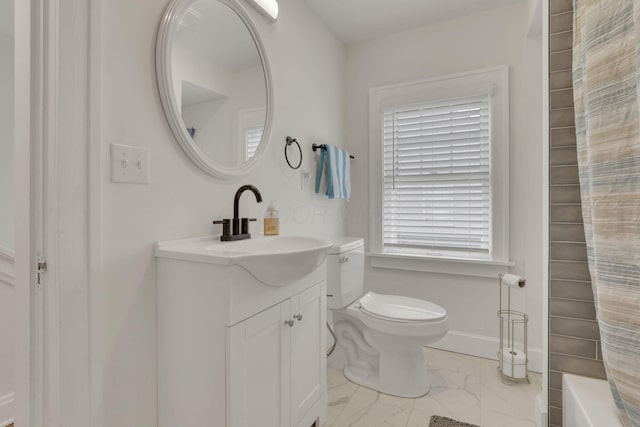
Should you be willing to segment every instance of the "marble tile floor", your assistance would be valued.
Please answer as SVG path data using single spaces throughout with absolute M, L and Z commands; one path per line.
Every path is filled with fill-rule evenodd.
M 431 390 L 426 396 L 415 399 L 409 399 L 390 396 L 358 386 L 348 381 L 339 370 L 328 369 L 328 393 L 329 401 L 327 422 L 323 427 L 344 427 L 351 426 L 374 427 L 378 426 L 395 427 L 428 427 L 431 415 L 439 415 L 486 427 L 535 427 L 534 414 L 535 397 L 541 392 L 541 374 L 530 373 L 531 384 L 523 384 L 508 386 L 503 384 L 496 370 L 497 362 L 491 360 L 429 348 L 424 349 L 431 382 Z

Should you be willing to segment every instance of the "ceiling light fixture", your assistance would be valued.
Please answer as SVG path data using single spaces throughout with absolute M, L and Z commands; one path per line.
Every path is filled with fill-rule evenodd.
M 279 10 L 279 6 L 277 0 L 247 0 L 251 5 L 262 14 L 271 22 L 275 22 L 277 19 Z

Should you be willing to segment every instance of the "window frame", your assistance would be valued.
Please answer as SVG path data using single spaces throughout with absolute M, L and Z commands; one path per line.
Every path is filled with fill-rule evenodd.
M 495 277 L 507 267 L 513 265 L 509 259 L 509 65 L 380 87 L 370 89 L 369 130 L 370 168 L 369 172 L 370 212 L 370 232 L 369 253 L 372 267 L 388 268 L 489 277 Z M 383 240 L 383 202 L 384 180 L 383 152 L 384 148 L 383 131 L 383 117 L 385 109 L 411 104 L 472 96 L 490 94 L 491 122 L 491 187 L 492 197 L 491 214 L 492 246 L 489 258 L 461 258 L 433 255 L 425 251 L 424 255 L 412 251 L 403 253 L 401 249 L 385 250 Z
M 257 154 L 261 144 L 264 142 L 266 126 L 265 127 L 266 107 L 259 107 L 255 108 L 249 108 L 237 110 L 236 118 L 235 134 L 232 136 L 236 142 L 236 152 L 235 156 L 237 164 L 240 165 L 248 161 L 246 155 L 247 151 L 246 136 L 246 129 L 251 128 L 263 127 L 263 131 L 262 138 L 256 149 L 256 154 Z

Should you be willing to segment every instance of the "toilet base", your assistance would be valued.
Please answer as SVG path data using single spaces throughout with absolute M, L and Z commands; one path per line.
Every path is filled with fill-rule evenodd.
M 379 378 L 365 375 L 364 372 L 350 366 L 346 366 L 343 371 L 344 376 L 350 381 L 356 384 L 381 393 L 402 398 L 418 398 L 427 395 L 430 390 L 430 384 L 427 379 L 426 383 L 422 384 L 422 390 L 407 394 L 400 391 L 393 392 L 386 388 L 381 386 Z M 423 367 L 426 376 L 426 367 Z
M 343 310 L 337 310 L 333 312 L 334 325 L 337 338 L 337 346 L 344 364 L 342 368 L 346 378 L 357 384 L 389 395 L 407 398 L 415 398 L 423 396 L 429 392 L 430 387 L 423 347 L 440 339 L 445 335 L 448 329 L 447 319 L 431 322 L 394 322 L 373 317 L 361 312 L 358 307 L 353 305 Z
M 346 378 L 355 383 L 389 395 L 407 398 L 414 398 L 423 396 L 428 393 L 430 386 L 421 340 L 394 336 L 370 330 L 366 330 L 363 335 L 355 328 L 344 322 L 340 322 L 337 328 L 342 339 L 338 341 L 339 346 L 351 346 L 351 351 L 347 351 L 348 356 L 343 371 Z

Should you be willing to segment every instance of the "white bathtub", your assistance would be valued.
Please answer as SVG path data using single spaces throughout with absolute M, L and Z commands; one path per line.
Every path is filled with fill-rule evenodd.
M 579 376 L 563 374 L 563 427 L 622 427 L 617 415 L 617 410 L 610 391 L 607 381 L 588 378 Z

